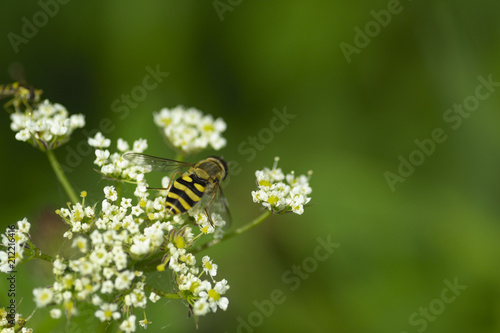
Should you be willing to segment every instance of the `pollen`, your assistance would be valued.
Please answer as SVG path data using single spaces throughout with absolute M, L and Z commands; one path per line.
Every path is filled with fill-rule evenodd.
M 279 199 L 277 196 L 271 196 L 270 198 L 269 196 L 268 203 L 272 205 L 273 205 L 277 203 Z
M 214 127 L 210 124 L 207 124 L 203 126 L 203 130 L 207 132 L 211 132 L 214 131 Z
M 260 184 L 258 185 L 270 187 L 271 185 L 272 184 L 268 181 L 266 180 L 262 180 L 258 183 Z
M 208 291 L 208 296 L 214 300 L 215 301 L 219 300 L 220 298 L 220 294 L 216 291 L 213 289 L 212 289 Z
M 183 237 L 182 236 L 178 236 L 175 240 L 176 246 L 178 248 L 184 248 L 185 246 L 185 241 Z

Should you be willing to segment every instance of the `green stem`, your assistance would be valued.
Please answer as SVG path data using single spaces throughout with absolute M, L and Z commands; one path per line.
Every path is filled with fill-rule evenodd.
M 35 256 L 36 258 L 44 260 L 50 262 L 54 262 L 55 259 L 51 256 L 48 255 L 37 249 L 36 252 Z
M 193 253 L 197 253 L 214 245 L 238 235 L 239 235 L 247 231 L 256 226 L 262 222 L 272 214 L 270 210 L 266 210 L 266 211 L 256 218 L 247 224 L 241 227 L 230 233 L 225 234 L 222 238 L 213 240 L 191 251 Z
M 53 150 L 48 149 L 46 152 L 50 163 L 59 181 L 63 187 L 70 200 L 72 203 L 76 203 L 79 202 L 78 197 L 71 186 L 54 154 Z
M 181 299 L 181 296 L 177 294 L 173 293 L 168 293 L 164 291 L 160 290 L 159 290 L 148 285 L 146 285 L 145 284 L 144 289 L 149 292 L 153 292 L 158 295 L 166 298 L 175 299 Z
M 117 195 L 117 199 L 116 203 L 119 205 L 121 201 L 121 188 L 122 183 L 121 181 L 117 181 L 116 184 L 115 189 L 116 187 Z

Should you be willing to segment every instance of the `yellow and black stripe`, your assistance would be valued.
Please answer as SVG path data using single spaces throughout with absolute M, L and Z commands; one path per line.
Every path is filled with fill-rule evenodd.
M 0 85 L 0 98 L 8 97 L 16 94 L 20 86 L 21 85 L 17 82 L 15 82 L 11 84 L 6 84 Z
M 168 214 L 173 215 L 184 213 L 200 201 L 204 194 L 208 181 L 192 175 L 185 174 L 174 181 L 170 189 L 166 199 L 166 207 Z

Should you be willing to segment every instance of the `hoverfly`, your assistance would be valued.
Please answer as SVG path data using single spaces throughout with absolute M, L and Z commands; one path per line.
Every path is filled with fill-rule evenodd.
M 8 84 L 0 85 L 0 99 L 11 97 L 13 98 L 4 104 L 4 107 L 7 111 L 11 105 L 17 113 L 21 111 L 21 106 L 24 106 L 27 110 L 31 110 L 32 108 L 31 104 L 36 105 L 40 101 L 40 97 L 42 93 L 42 89 L 36 89 L 23 83 L 15 82 L 14 83 Z
M 21 64 L 17 63 L 14 63 L 9 66 L 9 74 L 17 81 L 12 83 L 0 85 L 0 99 L 11 97 L 13 98 L 4 104 L 4 108 L 8 111 L 12 105 L 15 111 L 16 112 L 22 112 L 21 107 L 24 106 L 26 110 L 32 110 L 32 106 L 35 106 L 40 100 L 43 91 L 27 84 L 24 78 L 24 70 Z
M 174 175 L 171 179 L 167 188 L 149 188 L 156 190 L 168 190 L 166 201 L 166 208 L 169 215 L 177 215 L 185 212 L 197 204 L 203 199 L 204 211 L 210 224 L 213 226 L 213 222 L 211 216 L 213 206 L 216 205 L 218 210 L 230 221 L 230 216 L 226 200 L 222 192 L 221 183 L 226 177 L 228 173 L 227 163 L 220 157 L 211 156 L 194 164 L 163 158 L 137 153 L 127 153 L 123 157 L 135 165 L 145 166 L 151 171 L 170 172 L 175 171 Z M 180 170 L 190 168 L 183 174 Z M 179 177 L 174 178 L 178 173 Z

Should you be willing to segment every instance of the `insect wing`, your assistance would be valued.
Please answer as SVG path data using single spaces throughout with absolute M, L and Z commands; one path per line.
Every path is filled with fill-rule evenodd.
M 189 163 L 158 157 L 137 153 L 127 153 L 122 156 L 133 164 L 146 167 L 148 171 L 171 172 L 175 172 L 183 169 L 192 167 L 193 165 Z
M 12 62 L 8 67 L 8 72 L 10 77 L 16 81 L 20 82 L 21 84 L 26 85 L 25 73 L 24 66 L 19 62 Z
M 230 212 L 228 206 L 227 200 L 223 193 L 222 188 L 220 184 L 216 184 L 211 195 L 206 195 L 205 200 L 208 200 L 206 208 L 209 214 L 215 213 L 219 215 L 226 224 L 222 227 L 225 229 L 229 227 L 232 223 Z M 213 222 L 217 225 L 217 221 Z

